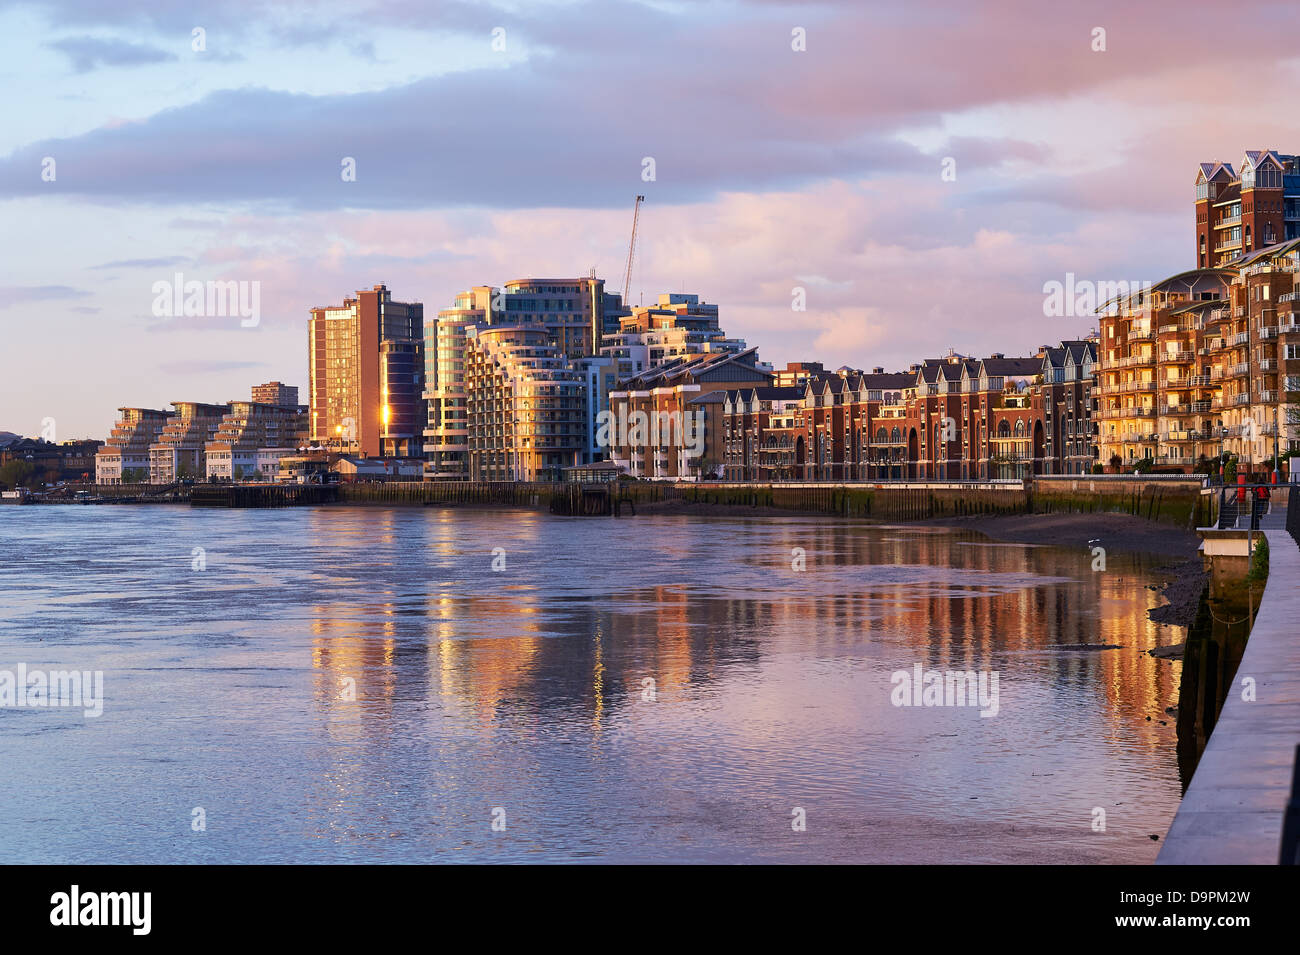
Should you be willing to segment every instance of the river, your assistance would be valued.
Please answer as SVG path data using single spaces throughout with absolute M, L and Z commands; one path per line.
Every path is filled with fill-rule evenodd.
M 218 510 L 129 505 L 0 507 L 0 668 L 103 671 L 103 713 L 35 706 L 0 708 L 0 863 L 700 861 L 707 862 L 1151 862 L 1180 798 L 1173 707 L 1180 664 L 1150 658 L 1148 648 L 1183 641 L 1184 630 L 1147 621 L 1159 556 L 1110 553 L 1103 571 L 1085 549 L 995 543 L 973 532 L 914 526 L 881 527 L 822 518 L 562 518 L 530 511 L 360 507 Z M 897 681 L 917 668 L 997 675 L 997 708 L 898 705 Z

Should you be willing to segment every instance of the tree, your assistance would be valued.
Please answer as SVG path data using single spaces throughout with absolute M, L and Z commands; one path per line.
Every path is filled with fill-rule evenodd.
M 0 483 L 8 489 L 16 489 L 29 480 L 35 469 L 32 464 L 24 460 L 14 459 L 0 466 Z

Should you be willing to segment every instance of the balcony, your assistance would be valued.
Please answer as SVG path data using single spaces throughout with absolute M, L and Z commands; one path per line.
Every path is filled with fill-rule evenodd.
M 1240 377 L 1248 375 L 1250 370 L 1250 366 L 1248 362 L 1244 362 L 1235 364 L 1229 367 L 1226 377 Z
M 1179 350 L 1177 351 L 1168 351 L 1160 354 L 1161 360 L 1167 363 L 1188 363 L 1194 361 L 1195 353 L 1191 350 Z
M 1258 392 L 1258 398 L 1259 402 L 1267 404 L 1275 403 L 1278 399 L 1278 392 L 1275 390 L 1262 390 Z
M 1249 340 L 1249 332 L 1241 332 L 1234 335 L 1231 340 L 1233 346 L 1248 344 Z
M 1261 372 L 1270 373 L 1275 373 L 1278 369 L 1278 363 L 1276 359 L 1266 358 L 1259 361 L 1259 368 Z
M 1237 405 L 1245 405 L 1249 403 L 1250 397 L 1249 392 L 1243 392 L 1232 397 L 1232 404 Z
M 1259 329 L 1258 336 L 1261 341 L 1276 339 L 1278 334 L 1278 330 L 1276 326 L 1264 326 Z

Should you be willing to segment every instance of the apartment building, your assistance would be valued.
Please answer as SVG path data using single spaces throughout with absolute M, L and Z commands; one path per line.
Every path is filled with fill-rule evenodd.
M 1042 474 L 1081 474 L 1090 472 L 1097 462 L 1094 382 L 1097 371 L 1097 342 L 1089 339 L 1064 341 L 1057 347 L 1044 345 L 1038 350 L 1042 357 L 1041 386 L 1041 404 L 1044 435 Z
M 479 286 L 458 294 L 450 308 L 441 310 L 424 326 L 427 423 L 424 430 L 425 480 L 465 480 L 468 475 L 468 425 L 466 415 L 465 364 L 466 335 L 469 329 L 489 324 L 493 299 L 499 294 L 493 286 Z
M 1131 468 L 1147 461 L 1154 467 L 1190 470 L 1196 462 L 1218 453 L 1216 439 L 1222 429 L 1225 394 L 1231 395 L 1234 386 L 1225 359 L 1223 323 L 1231 270 L 1211 268 L 1180 273 L 1108 304 L 1100 319 L 1097 407 L 1099 462 Z
M 724 479 L 730 481 L 774 482 L 795 480 L 801 475 L 800 453 L 805 446 L 803 428 L 797 426 L 807 390 L 806 385 L 754 386 L 725 392 L 722 429 L 724 444 Z
M 623 307 L 620 295 L 604 291 L 604 280 L 592 275 L 581 278 L 535 278 L 511 280 L 502 288 L 479 285 L 457 295 L 451 308 L 442 310 L 424 328 L 427 420 L 423 431 L 426 480 L 465 480 L 469 475 L 469 432 L 465 378 L 467 340 L 471 329 L 495 327 L 528 327 L 542 331 L 559 356 L 573 363 L 574 369 L 594 389 L 589 400 L 587 434 L 580 464 L 592 461 L 594 418 L 613 382 L 606 379 L 633 374 L 631 364 L 597 357 L 602 339 L 617 332 L 619 320 L 629 314 Z
M 465 380 L 468 479 L 475 481 L 563 481 L 565 468 L 582 462 L 585 428 L 584 379 L 555 343 L 546 327 L 533 323 L 471 327 L 466 331 Z
M 213 437 L 205 446 L 206 478 L 211 479 L 242 480 L 256 477 L 273 481 L 280 471 L 280 459 L 294 454 L 309 441 L 309 420 L 307 407 L 263 403 L 255 400 L 232 402 L 228 413 L 223 417 Z M 253 389 L 254 395 L 267 393 L 258 386 Z
M 747 388 L 728 392 L 724 406 L 725 472 L 732 480 L 795 480 L 837 482 L 891 480 L 981 480 L 1024 477 L 1041 473 L 1083 473 L 1094 465 L 1093 416 L 1096 343 L 1091 340 L 1074 340 L 1040 348 L 1035 356 L 1009 358 L 999 353 L 980 360 L 954 353 L 915 364 L 908 372 L 886 373 L 881 367 L 866 373 L 849 369 L 809 378 L 801 388 Z
M 319 445 L 331 445 L 367 456 L 419 457 L 427 417 L 424 406 L 423 304 L 394 301 L 387 287 L 381 284 L 345 299 L 342 305 L 312 308 L 309 326 L 309 392 L 311 441 Z
M 1195 182 L 1196 254 L 1196 268 L 1211 268 L 1226 265 L 1235 259 L 1266 247 L 1300 237 L 1300 158 L 1270 149 L 1245 151 L 1238 166 L 1219 161 L 1199 163 Z
M 726 392 L 750 386 L 768 386 L 773 376 L 769 367 L 760 363 L 755 347 L 740 352 L 698 353 L 663 363 L 620 383 L 617 390 L 610 393 L 611 417 L 608 439 L 610 460 L 626 469 L 628 475 L 661 480 L 693 481 L 715 476 L 725 465 L 724 395 L 697 401 L 712 392 Z
M 555 346 L 565 357 L 576 358 L 597 354 L 607 328 L 606 307 L 615 305 L 622 297 L 606 295 L 603 280 L 593 276 L 561 279 L 545 278 L 516 279 L 506 283 L 499 300 L 501 315 L 496 321 L 506 324 L 537 324 L 545 327 Z
M 290 407 L 297 408 L 299 391 L 298 386 L 289 386 L 277 381 L 252 386 L 251 400 L 256 403 L 280 407 Z
M 697 354 L 738 353 L 746 349 L 745 341 L 727 337 L 720 327 L 718 305 L 700 301 L 699 295 L 683 293 L 664 293 L 659 296 L 654 306 L 631 306 L 628 315 L 620 320 L 617 333 L 605 336 L 600 354 L 630 362 L 634 373 Z
M 1296 314 L 1296 273 L 1300 266 L 1300 237 L 1239 256 L 1221 267 L 1182 273 L 1155 285 L 1147 296 L 1131 296 L 1114 304 L 1111 314 L 1103 315 L 1098 407 L 1100 459 L 1104 464 L 1118 458 L 1124 466 L 1146 463 L 1162 469 L 1209 470 L 1229 454 L 1250 469 L 1272 458 L 1274 451 L 1300 450 L 1300 322 Z
M 821 362 L 788 362 L 784 369 L 775 369 L 774 376 L 774 387 L 797 387 L 801 388 L 811 379 L 822 377 L 828 377 L 834 373 L 825 369 Z
M 171 415 L 169 411 L 137 407 L 122 407 L 118 409 L 119 416 L 106 442 L 95 455 L 95 483 L 105 484 L 144 483 L 150 480 L 150 447 L 159 440 Z
M 583 357 L 572 361 L 571 365 L 583 382 L 583 441 L 579 464 L 591 464 L 604 460 L 606 449 L 601 440 L 601 423 L 611 413 L 610 396 L 622 378 L 630 377 L 631 373 L 621 361 L 608 355 Z
M 1227 306 L 1217 313 L 1216 329 L 1222 351 L 1210 353 L 1216 368 L 1225 371 L 1230 380 L 1223 393 L 1225 450 L 1235 454 L 1247 467 L 1255 469 L 1261 462 L 1272 459 L 1275 446 L 1278 451 L 1300 451 L 1300 317 L 1295 306 L 1300 287 L 1295 278 L 1300 268 L 1300 237 L 1246 255 L 1232 263 L 1235 273 L 1229 287 Z
M 231 410 L 231 404 L 209 404 L 197 402 L 172 402 L 174 409 L 155 442 L 149 446 L 149 482 L 155 484 L 166 484 L 182 479 L 201 480 L 206 477 L 206 446 L 213 440 L 225 417 Z

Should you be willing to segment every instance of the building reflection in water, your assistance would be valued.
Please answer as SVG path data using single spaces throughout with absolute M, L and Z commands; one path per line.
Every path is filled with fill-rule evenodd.
M 1105 779 L 1104 752 L 1152 777 L 1155 788 L 1177 790 L 1173 724 L 1163 711 L 1177 702 L 1178 665 L 1154 659 L 1148 649 L 1183 640 L 1183 630 L 1150 623 L 1145 612 L 1158 601 L 1147 587 L 1158 558 L 1110 553 L 1107 571 L 1094 572 L 1088 550 L 995 544 L 971 532 L 811 521 L 561 520 L 542 515 L 495 512 L 369 510 L 344 532 L 326 522 L 314 550 L 334 573 L 352 573 L 355 584 L 317 595 L 309 609 L 316 720 L 338 757 L 324 799 L 370 800 L 376 747 L 404 745 L 413 733 L 440 756 L 478 754 L 475 765 L 424 767 L 428 798 L 466 813 L 455 775 L 474 776 L 475 799 L 490 801 L 492 786 L 562 785 L 569 758 L 549 759 L 545 746 L 586 744 L 582 772 L 630 772 L 638 757 L 628 734 L 679 734 L 713 758 L 759 768 L 766 752 L 777 763 L 819 753 L 869 777 L 870 746 L 902 757 L 936 734 L 917 714 L 889 706 L 890 673 L 919 663 L 929 670 L 998 670 L 1005 721 L 997 730 L 969 720 L 950 729 L 952 773 L 986 774 L 990 801 L 1015 798 L 988 767 L 1014 752 L 1067 779 Z M 664 755 L 653 746 L 636 772 L 665 772 L 648 763 Z M 506 569 L 492 571 L 492 549 L 506 548 Z M 653 680 L 657 709 L 645 707 L 646 679 Z M 365 551 L 365 560 L 348 567 L 347 547 Z M 834 723 L 809 722 L 801 711 L 815 709 Z M 804 549 L 806 570 L 792 568 L 793 549 Z M 355 679 L 355 700 L 343 691 Z M 314 820 L 331 815 L 319 804 Z

